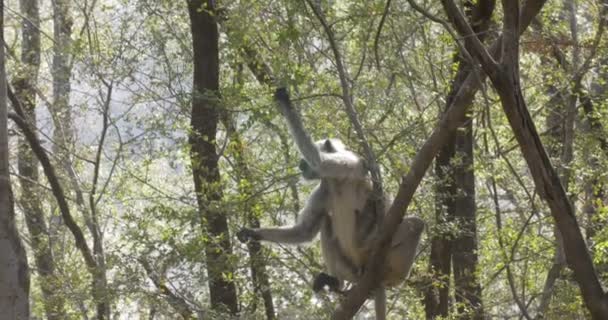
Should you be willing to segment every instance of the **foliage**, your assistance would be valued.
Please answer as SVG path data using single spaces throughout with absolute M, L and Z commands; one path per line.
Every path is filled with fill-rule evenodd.
M 81 187 L 87 197 L 93 185 L 93 159 L 98 148 L 102 148 L 96 207 L 103 233 L 112 309 L 117 318 L 154 317 L 171 320 L 178 314 L 164 290 L 153 278 L 186 302 L 196 317 L 210 317 L 204 250 L 210 239 L 203 231 L 194 192 L 187 139 L 192 87 L 192 60 L 190 30 L 185 1 L 138 1 L 96 1 L 91 9 L 85 1 L 76 1 L 71 11 L 74 18 L 73 48 L 69 54 L 74 67 L 70 100 L 77 140 L 69 149 Z M 234 124 L 243 146 L 236 146 L 224 122 L 216 138 L 220 156 L 221 185 L 223 199 L 214 205 L 228 218 L 231 236 L 249 223 L 246 213 L 258 218 L 262 225 L 281 225 L 294 223 L 299 208 L 313 186 L 300 180 L 297 168 L 298 155 L 271 97 L 272 88 L 258 82 L 248 68 L 243 47 L 253 46 L 271 69 L 278 83 L 288 86 L 313 137 L 339 137 L 362 154 L 363 150 L 344 111 L 339 80 L 328 37 L 305 1 L 226 1 L 220 1 L 221 110 Z M 350 78 L 355 105 L 366 134 L 378 156 L 387 189 L 393 194 L 420 146 L 431 133 L 442 110 L 456 67 L 453 63 L 456 43 L 443 27 L 413 10 L 405 0 L 392 1 L 379 36 L 378 29 L 386 1 L 319 1 L 335 34 Z M 491 318 L 513 319 L 520 316 L 504 267 L 511 266 L 516 292 L 533 315 L 537 310 L 548 270 L 553 262 L 555 243 L 552 220 L 546 205 L 540 200 L 497 97 L 488 82 L 477 95 L 470 111 L 474 122 L 477 219 L 480 262 L 478 268 L 486 311 Z M 530 30 L 522 37 L 521 74 L 527 103 L 548 149 L 552 143 L 547 123 L 552 101 L 547 89 L 552 85 L 560 95 L 580 94 L 573 91 L 573 71 L 561 67 L 550 54 L 554 40 L 568 61 L 573 61 L 576 47 L 582 57 L 590 54 L 600 9 L 597 1 L 578 0 L 578 43 L 573 42 L 562 1 L 548 1 L 540 17 L 544 31 Z M 583 108 L 577 107 L 569 192 L 602 282 L 608 281 L 608 227 L 607 190 L 608 150 L 602 150 L 598 137 L 606 140 L 605 132 L 592 131 Z M 317 243 L 303 246 L 268 245 L 262 253 L 270 279 L 272 295 L 279 319 L 326 319 L 339 298 L 311 293 L 311 278 L 323 268 Z M 422 299 L 432 232 L 459 234 L 458 225 L 435 225 L 434 173 L 428 172 L 408 212 L 426 219 L 429 225 L 412 278 L 389 294 L 391 315 L 396 319 L 423 319 Z M 90 278 L 68 232 L 59 225 L 56 205 L 47 193 L 41 195 L 50 224 L 55 223 L 57 237 L 53 238 L 59 276 L 68 302 L 67 318 L 92 317 L 94 302 L 90 292 Z M 237 274 L 223 274 L 237 283 L 243 319 L 264 319 L 263 303 L 252 284 L 247 247 L 231 239 L 235 251 L 229 260 L 236 265 Z M 604 39 L 581 84 L 594 103 L 594 117 L 605 129 L 608 125 L 607 52 Z M 588 316 L 572 274 L 566 270 L 560 275 L 545 319 L 583 319 Z M 37 126 L 46 149 L 57 150 L 51 138 L 53 113 L 49 107 L 51 42 L 44 37 Z M 9 52 L 20 52 L 18 3 L 9 0 L 5 33 Z M 63 182 L 81 227 L 85 229 L 86 211 L 76 203 L 77 192 L 64 172 Z M 36 272 L 32 267 L 32 315 L 45 318 Z M 99 146 L 108 83 L 114 85 L 109 106 L 110 127 L 104 144 Z M 432 14 L 446 20 L 438 1 L 416 1 Z M 23 69 L 15 55 L 8 57 L 7 73 L 13 77 Z M 371 319 L 373 304 L 368 303 L 357 319 Z M 493 39 L 500 31 L 500 11 L 491 30 Z M 241 175 L 238 158 L 242 157 L 249 175 Z M 41 30 L 52 35 L 52 24 L 43 21 Z M 22 218 L 20 235 L 29 239 Z M 557 166 L 562 165 L 558 156 L 551 161 Z M 495 182 L 498 192 L 493 194 L 491 183 Z

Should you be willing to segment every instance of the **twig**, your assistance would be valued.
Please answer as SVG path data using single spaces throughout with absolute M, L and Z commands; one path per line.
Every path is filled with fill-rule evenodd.
M 378 44 L 379 40 L 382 30 L 384 24 L 390 8 L 391 2 L 391 0 L 387 0 L 385 6 L 375 37 L 374 42 L 374 52 L 375 56 L 376 66 L 379 72 L 381 70 L 380 61 L 378 51 Z

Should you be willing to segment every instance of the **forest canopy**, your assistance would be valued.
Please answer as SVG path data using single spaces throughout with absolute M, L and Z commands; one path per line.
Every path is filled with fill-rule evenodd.
M 409 278 L 386 291 L 388 319 L 608 319 L 608 0 L 371 0 L 248 0 L 146 0 L 126 1 L 2 0 L 3 47 L 0 66 L 0 315 L 14 319 L 375 319 L 373 293 L 379 286 L 383 258 L 391 244 L 391 237 L 404 217 L 420 217 L 426 225 Z M 314 139 L 338 139 L 364 160 L 374 194 L 384 193 L 395 200 L 378 221 L 379 236 L 369 241 L 371 251 L 358 279 L 342 293 L 313 292 L 313 278 L 328 269 L 318 241 L 294 245 L 239 240 L 236 235 L 245 228 L 294 225 L 318 183 L 304 180 L 300 171 L 301 148 L 273 96 L 278 88 L 286 88 L 306 132 Z

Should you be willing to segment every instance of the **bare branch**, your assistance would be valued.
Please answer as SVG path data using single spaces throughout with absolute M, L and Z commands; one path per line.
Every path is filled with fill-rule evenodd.
M 18 101 L 9 88 L 9 98 L 13 104 L 16 113 L 9 112 L 8 117 L 14 121 L 21 130 L 41 164 L 48 180 L 61 212 L 63 220 L 75 239 L 76 246 L 83 256 L 88 268 L 93 272 L 98 267 L 87 244 L 81 229 L 77 224 L 71 214 L 63 189 L 60 184 L 54 169 L 46 153 L 32 130 L 26 122 L 20 115 L 24 113 Z
M 385 6 L 379 25 L 374 39 L 374 46 L 373 44 L 377 70 L 381 70 L 380 64 L 380 60 L 378 52 L 378 44 L 382 30 L 383 27 L 387 16 L 390 9 L 391 0 L 387 0 Z
M 475 66 L 475 61 L 463 44 L 461 43 L 460 39 L 454 31 L 448 22 L 433 15 L 423 8 L 418 5 L 414 0 L 407 0 L 411 7 L 418 12 L 430 20 L 438 23 L 443 26 L 446 31 L 448 32 L 459 48 L 465 59 L 467 61 L 473 66 Z
M 473 55 L 477 57 L 484 68 L 494 73 L 498 73 L 499 72 L 497 63 L 484 45 L 474 32 L 470 25 L 466 21 L 464 15 L 452 0 L 441 0 L 446 13 L 454 25 L 459 34 L 463 37 L 467 47 L 473 51 Z

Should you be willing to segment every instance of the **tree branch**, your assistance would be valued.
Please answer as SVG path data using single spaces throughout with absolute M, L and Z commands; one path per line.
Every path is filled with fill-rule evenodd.
M 378 53 L 378 45 L 381 33 L 387 16 L 390 9 L 391 1 L 392 0 L 387 0 L 384 9 L 374 40 L 374 44 L 373 44 L 376 63 L 377 70 L 381 70 L 379 54 Z
M 141 264 L 149 278 L 157 288 L 162 295 L 166 297 L 169 304 L 181 315 L 184 320 L 192 319 L 193 312 L 187 302 L 182 298 L 176 294 L 165 284 L 165 280 L 158 275 L 152 268 L 147 260 L 143 258 L 137 259 Z
M 382 185 L 382 179 L 379 166 L 375 154 L 370 145 L 365 135 L 364 130 L 354 106 L 350 82 L 348 79 L 347 71 L 343 63 L 342 56 L 335 38 L 333 31 L 327 22 L 324 15 L 321 11 L 321 8 L 310 0 L 306 0 L 315 15 L 321 24 L 326 34 L 332 50 L 342 89 L 342 98 L 346 108 L 346 112 L 358 138 L 359 142 L 363 147 L 370 169 L 376 197 L 380 200 L 383 188 Z
M 454 25 L 457 31 L 464 40 L 468 47 L 473 51 L 472 54 L 477 57 L 480 62 L 484 67 L 484 69 L 492 70 L 492 73 L 497 73 L 499 72 L 497 63 L 484 45 L 467 22 L 463 14 L 452 0 L 442 0 L 442 1 L 446 14 Z
M 91 272 L 95 272 L 97 265 L 91 252 L 87 244 L 81 229 L 77 224 L 70 212 L 69 206 L 66 199 L 65 194 L 60 184 L 54 169 L 46 153 L 32 130 L 20 114 L 23 114 L 23 109 L 11 90 L 8 88 L 8 96 L 12 103 L 16 113 L 9 112 L 8 117 L 16 123 L 23 133 L 34 153 L 40 162 L 42 166 L 47 179 L 48 180 L 61 212 L 63 220 L 75 239 L 76 246 L 82 254 L 87 266 Z
M 333 315 L 333 319 L 351 319 L 357 311 L 369 296 L 369 292 L 377 285 L 382 274 L 380 268 L 386 256 L 386 250 L 394 232 L 406 211 L 416 189 L 435 156 L 441 147 L 455 132 L 464 123 L 467 107 L 482 83 L 480 77 L 476 72 L 471 71 L 431 135 L 426 141 L 413 160 L 410 170 L 402 180 L 398 193 L 382 225 L 380 233 L 382 237 L 377 241 L 372 250 L 373 254 L 366 268 L 366 272 L 360 281 L 351 290 L 346 298 L 340 305 Z M 523 7 L 519 32 L 524 31 L 543 6 L 546 0 L 528 0 Z M 491 47 L 490 51 L 495 56 L 499 55 L 500 44 L 502 40 L 498 39 Z
M 467 61 L 472 65 L 470 66 L 475 66 L 475 61 L 463 44 L 461 42 L 459 38 L 452 28 L 448 22 L 433 15 L 423 8 L 418 5 L 414 0 L 407 0 L 410 6 L 415 10 L 430 20 L 434 22 L 438 23 L 443 26 L 446 31 L 448 32 L 459 48 L 465 59 Z

